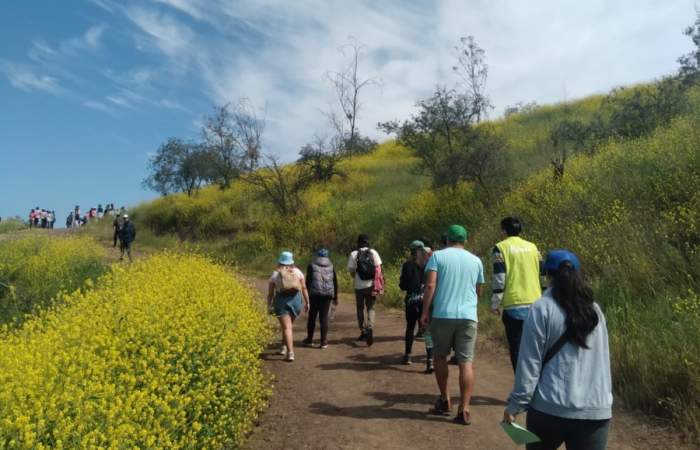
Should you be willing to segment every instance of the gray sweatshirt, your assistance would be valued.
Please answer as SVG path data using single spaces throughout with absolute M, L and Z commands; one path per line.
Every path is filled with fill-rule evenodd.
M 551 296 L 551 291 L 547 290 L 539 300 L 534 303 L 524 325 L 514 386 L 508 400 L 507 412 L 515 416 L 531 407 L 546 414 L 573 419 L 600 420 L 611 418 L 612 400 L 612 392 L 607 327 L 603 314 L 597 304 L 593 305 L 600 316 L 599 324 L 587 338 L 588 350 L 569 342 L 564 345 L 542 370 L 542 362 L 547 352 L 565 331 L 565 312 Z

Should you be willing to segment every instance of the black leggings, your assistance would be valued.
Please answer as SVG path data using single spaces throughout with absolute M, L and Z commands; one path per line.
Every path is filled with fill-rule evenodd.
M 510 357 L 512 366 L 514 372 L 516 371 L 519 354 L 519 351 L 523 328 L 524 324 L 524 320 L 519 320 L 512 317 L 505 311 L 502 314 L 502 321 L 504 325 L 509 348 Z
M 526 424 L 527 429 L 535 434 L 540 438 L 541 442 L 527 445 L 527 450 L 556 450 L 565 442 L 567 450 L 606 450 L 610 420 L 595 420 L 567 419 L 543 413 L 534 409 L 528 409 Z
M 422 302 L 416 302 L 410 303 L 406 301 L 405 309 L 406 317 L 405 348 L 405 355 L 411 355 L 414 338 L 414 331 L 417 324 L 420 328 L 420 321 L 422 310 Z
M 318 315 L 321 327 L 321 345 L 327 344 L 328 324 L 328 315 L 332 299 L 331 297 L 325 296 L 310 296 L 310 306 L 307 325 L 307 340 L 313 340 L 313 336 L 315 331 L 316 319 Z

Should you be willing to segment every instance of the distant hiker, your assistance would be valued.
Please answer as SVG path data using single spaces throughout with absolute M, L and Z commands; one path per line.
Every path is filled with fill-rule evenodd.
M 51 229 L 53 229 L 56 218 L 55 217 L 55 211 L 51 210 L 53 211 L 49 211 L 47 215 L 47 219 L 48 227 Z
M 420 320 L 422 311 L 424 270 L 425 259 L 424 258 L 425 248 L 423 241 L 415 240 L 410 245 L 411 257 L 402 266 L 399 284 L 399 288 L 406 293 L 404 300 L 405 302 L 405 316 L 406 320 L 405 341 L 405 350 L 402 362 L 407 365 L 411 363 L 411 356 L 416 326 L 420 327 Z M 428 361 L 432 359 L 432 355 L 430 351 L 427 356 Z
M 120 262 L 123 258 L 125 253 L 128 255 L 129 261 L 132 261 L 131 246 L 134 240 L 136 235 L 136 231 L 133 223 L 129 220 L 129 216 L 125 213 L 123 216 L 123 225 L 119 231 L 120 251 L 121 251 Z
M 459 380 L 461 399 L 455 423 L 468 425 L 472 422 L 469 408 L 474 381 L 473 361 L 477 330 L 477 302 L 484 282 L 483 267 L 480 259 L 463 248 L 468 237 L 466 229 L 459 225 L 451 225 L 447 232 L 448 247 L 433 253 L 425 268 L 426 279 L 421 322 L 424 326 L 430 323 L 430 331 L 434 346 L 434 359 L 436 380 L 440 391 L 440 396 L 431 412 L 442 415 L 449 414 L 451 407 L 451 401 L 447 392 L 447 385 L 449 371 L 447 357 L 454 348 L 459 367 Z
M 104 210 L 101 204 L 98 204 L 97 210 L 96 211 L 97 215 L 97 219 L 102 219 L 104 215 Z
M 294 264 L 294 258 L 291 252 L 284 251 L 279 255 L 277 268 L 273 273 L 269 280 L 268 296 L 267 300 L 269 309 L 276 315 L 279 321 L 282 335 L 282 346 L 279 354 L 286 355 L 285 360 L 290 362 L 294 360 L 293 335 L 293 326 L 295 319 L 303 312 L 309 312 L 309 298 L 304 275 Z
M 70 228 L 72 226 L 73 222 L 73 212 L 71 211 L 67 217 L 66 220 L 66 228 Z
M 568 449 L 602 450 L 606 448 L 613 398 L 612 393 L 608 337 L 604 314 L 594 301 L 591 290 L 584 282 L 580 272 L 580 263 L 576 255 L 566 250 L 555 250 L 548 254 L 544 266 L 551 287 L 532 305 L 523 330 L 514 386 L 504 413 L 504 421 L 512 422 L 517 414 L 527 411 L 527 428 L 538 436 L 543 442 L 527 445 L 528 450 L 544 450 L 555 449 L 565 442 Z
M 328 328 L 329 312 L 331 303 L 338 304 L 338 289 L 337 276 L 333 264 L 329 258 L 329 253 L 327 249 L 320 249 L 315 258 L 307 267 L 306 285 L 310 299 L 310 307 L 307 324 L 307 338 L 302 342 L 306 345 L 312 345 L 316 322 L 316 317 L 318 316 L 321 329 L 321 335 L 320 348 L 325 349 L 328 345 Z
M 121 215 L 117 215 L 113 221 L 113 231 L 114 229 L 113 238 L 113 247 L 117 247 L 117 242 L 119 238 L 119 233 L 122 228 L 124 224 L 124 220 L 123 215 L 119 214 Z
M 524 322 L 527 318 L 531 306 L 542 294 L 540 279 L 541 256 L 536 245 L 519 237 L 522 230 L 522 226 L 519 220 L 513 217 L 506 217 L 500 222 L 501 230 L 508 238 L 496 244 L 492 251 L 493 267 L 493 274 L 491 310 L 494 315 L 501 315 L 508 342 L 511 362 L 514 372 L 516 369 L 521 337 Z M 500 313 L 500 307 L 503 307 L 503 314 Z
M 434 361 L 433 357 L 434 353 L 433 349 L 434 347 L 432 337 L 428 326 L 424 326 L 419 320 L 419 325 L 423 332 L 423 337 L 427 356 L 426 361 L 426 368 L 424 373 L 428 374 L 432 374 L 434 371 Z M 423 266 L 427 265 L 427 263 L 432 255 L 433 251 L 430 247 L 424 247 Z M 424 282 L 423 290 L 425 287 L 425 274 L 423 277 L 423 284 Z M 422 311 L 422 305 L 421 308 Z
M 358 325 L 362 334 L 357 339 L 361 341 L 366 340 L 368 347 L 372 345 L 374 341 L 375 305 L 376 297 L 373 293 L 375 276 L 377 275 L 377 270 L 382 264 L 381 258 L 375 250 L 370 248 L 369 237 L 365 234 L 358 235 L 357 245 L 357 249 L 350 254 L 348 261 L 347 268 L 354 280 L 353 284 L 356 297 L 356 305 Z

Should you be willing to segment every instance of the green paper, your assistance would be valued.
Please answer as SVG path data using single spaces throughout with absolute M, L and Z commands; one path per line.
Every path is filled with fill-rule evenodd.
M 540 442 L 540 438 L 536 435 L 523 427 L 514 422 L 510 423 L 504 422 L 500 422 L 501 426 L 505 432 L 516 444 L 521 445 L 533 443 Z

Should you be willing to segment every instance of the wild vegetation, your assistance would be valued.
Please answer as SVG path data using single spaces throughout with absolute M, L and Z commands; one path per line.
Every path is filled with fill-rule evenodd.
M 27 224 L 18 218 L 4 218 L 0 224 L 0 234 L 9 233 L 22 230 L 28 228 Z
M 64 294 L 82 287 L 87 280 L 94 280 L 106 270 L 104 248 L 92 239 L 84 237 L 52 238 L 45 236 L 30 235 L 25 237 L 0 242 L 0 324 L 16 326 L 22 323 L 28 314 L 32 314 L 43 308 L 50 306 Z
M 5 332 L 0 342 L 0 448 L 237 448 L 265 403 L 269 380 L 263 374 L 258 356 L 270 335 L 265 316 L 249 290 L 223 268 L 200 257 L 162 254 L 126 266 L 114 265 L 110 272 L 97 280 L 93 289 L 63 296 L 62 307 L 53 307 L 28 320 L 20 330 Z

